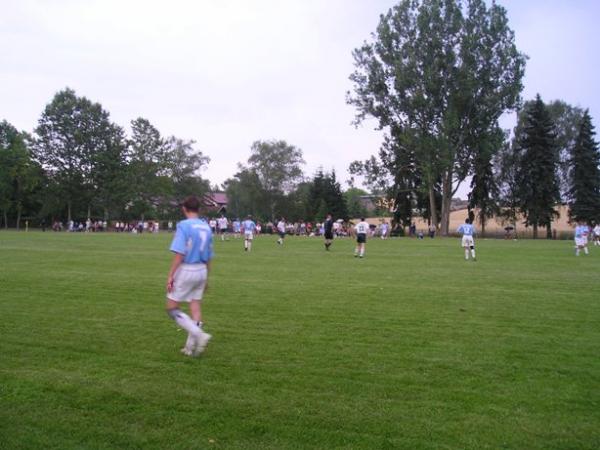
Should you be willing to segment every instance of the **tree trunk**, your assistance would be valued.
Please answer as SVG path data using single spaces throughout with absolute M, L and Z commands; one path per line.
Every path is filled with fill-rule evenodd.
M 88 203 L 87 214 L 87 218 L 91 218 L 91 207 Z
M 108 222 L 109 216 L 108 210 L 105 206 L 104 211 L 104 221 Z
M 437 212 L 437 208 L 435 194 L 435 190 L 433 185 L 430 185 L 429 190 L 429 199 L 431 215 L 431 222 L 435 224 L 437 228 L 438 221 Z
M 7 210 L 3 210 L 4 224 L 4 228 L 7 229 L 8 229 L 8 223 L 7 214 Z
M 546 228 L 546 238 L 548 239 L 552 239 L 552 229 L 551 224 L 548 224 Z
M 22 208 L 23 207 L 19 206 L 17 208 L 17 216 L 16 229 L 19 230 L 20 230 L 20 222 L 21 218 Z
M 72 203 L 70 199 L 67 203 L 68 211 L 68 222 L 70 223 L 72 219 L 71 213 L 71 209 Z
M 444 175 L 442 181 L 442 196 L 441 229 L 440 231 L 443 236 L 448 236 L 449 234 L 450 213 L 452 196 L 452 170 L 448 170 Z
M 536 239 L 538 238 L 538 228 L 537 224 L 534 224 L 533 227 L 533 238 Z
M 485 235 L 485 230 L 486 220 L 484 216 L 480 216 L 481 228 L 481 237 L 483 238 Z

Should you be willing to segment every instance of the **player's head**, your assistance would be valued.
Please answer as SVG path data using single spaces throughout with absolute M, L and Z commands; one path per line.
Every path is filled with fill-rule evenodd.
M 332 217 L 331 213 L 328 213 L 326 216 L 327 219 L 331 219 Z
M 182 206 L 183 211 L 186 216 L 193 215 L 197 216 L 201 205 L 199 199 L 195 196 L 192 195 L 187 197 L 183 202 L 181 206 Z
M 360 219 L 361 222 L 364 222 L 365 220 L 364 216 L 363 218 L 362 216 Z
M 466 224 L 470 224 L 471 222 L 469 218 L 466 218 L 465 221 Z

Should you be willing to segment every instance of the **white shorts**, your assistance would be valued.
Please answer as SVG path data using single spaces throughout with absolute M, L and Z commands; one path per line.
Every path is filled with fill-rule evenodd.
M 173 287 L 172 291 L 167 293 L 167 298 L 177 302 L 189 302 L 192 300 L 202 300 L 207 278 L 207 268 L 205 264 L 181 264 L 175 273 Z
M 575 245 L 579 247 L 580 246 L 586 246 L 588 242 L 587 243 L 587 238 L 583 237 L 577 238 L 576 236 L 575 241 Z
M 245 235 L 245 239 L 248 240 L 253 240 L 253 233 L 251 232 L 246 232 Z
M 472 236 L 468 236 L 466 235 L 462 237 L 462 247 L 469 247 L 474 246 L 474 240 Z

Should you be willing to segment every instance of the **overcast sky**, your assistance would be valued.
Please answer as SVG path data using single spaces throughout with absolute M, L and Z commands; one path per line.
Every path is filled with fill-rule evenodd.
M 392 0 L 135 0 L 0 0 L 0 120 L 4 118 L 20 129 L 32 131 L 43 108 L 57 91 L 67 86 L 104 106 L 115 121 L 129 130 L 129 122 L 139 116 L 147 118 L 163 133 L 197 141 L 196 147 L 212 159 L 203 176 L 219 184 L 235 172 L 237 162 L 247 160 L 251 143 L 259 139 L 283 139 L 303 149 L 308 175 L 321 166 L 327 170 L 335 168 L 341 180 L 347 179 L 347 166 L 354 159 L 365 159 L 377 151 L 382 137 L 368 124 L 356 130 L 351 124 L 355 110 L 345 104 L 345 92 L 352 87 L 347 78 L 353 69 L 351 53 L 376 27 L 380 15 L 396 2 Z M 529 55 L 523 97 L 531 99 L 538 91 L 546 101 L 559 98 L 589 108 L 597 126 L 600 113 L 599 32 L 600 2 L 596 0 L 498 0 L 508 9 L 511 27 L 515 30 L 519 49 Z

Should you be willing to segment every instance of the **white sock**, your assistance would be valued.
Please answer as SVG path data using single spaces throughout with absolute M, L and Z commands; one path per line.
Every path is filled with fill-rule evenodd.
M 467 249 L 465 249 L 465 259 L 468 260 L 469 258 L 469 250 Z
M 476 258 L 475 249 L 472 249 L 471 251 L 472 257 L 475 259 Z
M 585 247 L 584 248 L 584 252 L 587 256 L 589 253 L 589 251 L 587 246 Z
M 181 328 L 185 329 L 192 337 L 196 337 L 202 332 L 200 328 L 188 315 L 178 309 L 171 312 L 170 313 L 171 316 Z
M 580 254 L 580 250 L 578 247 L 576 250 L 576 256 L 579 256 Z

